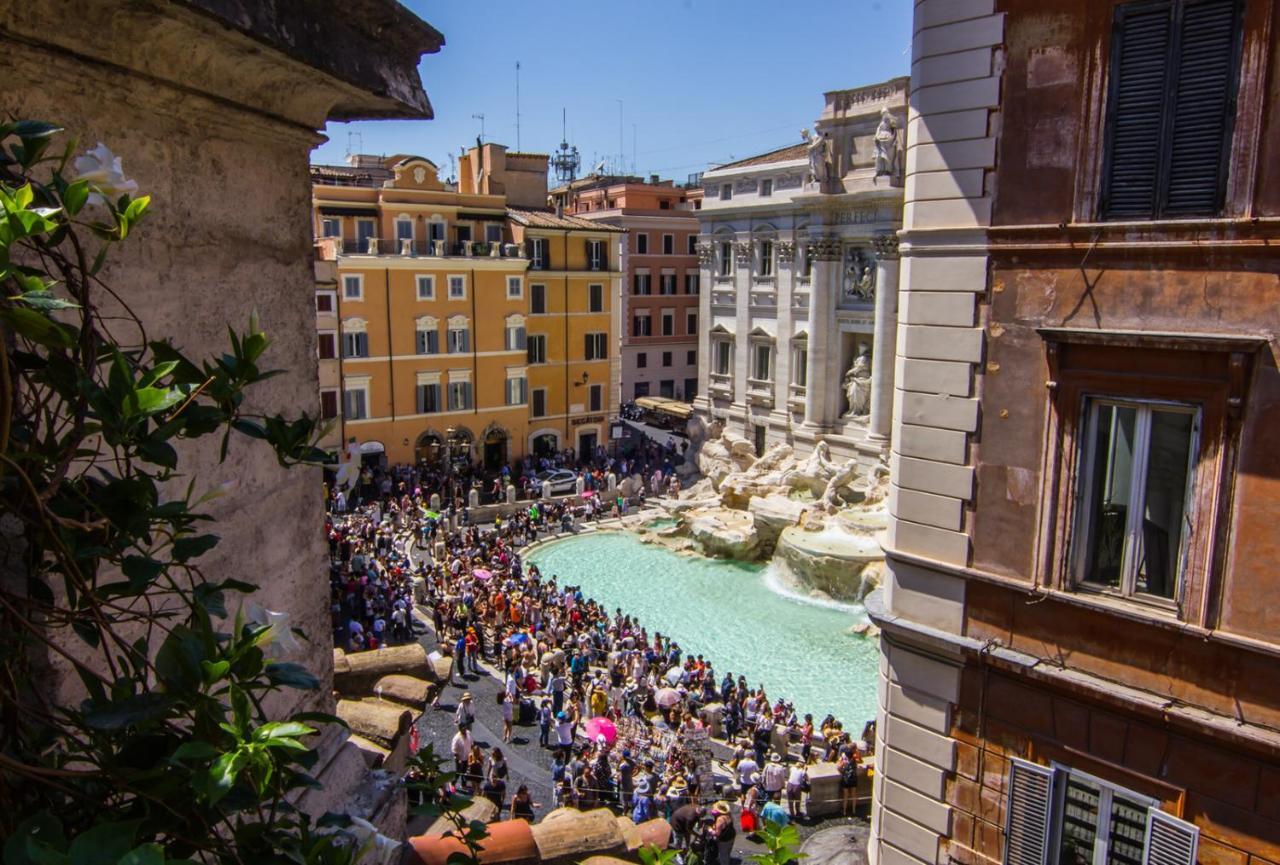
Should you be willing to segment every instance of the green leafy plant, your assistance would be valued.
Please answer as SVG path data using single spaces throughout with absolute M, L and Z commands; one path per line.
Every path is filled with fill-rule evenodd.
M 759 839 L 766 848 L 766 852 L 751 855 L 749 859 L 757 865 L 792 865 L 803 858 L 807 858 L 807 854 L 799 852 L 800 842 L 799 832 L 795 826 L 789 824 L 785 826 L 771 820 L 766 820 L 758 833 Z
M 203 573 L 199 560 L 220 542 L 211 517 L 201 509 L 218 491 L 199 494 L 196 480 L 179 473 L 180 455 L 190 442 L 216 436 L 224 460 L 233 436 L 263 442 L 284 467 L 317 460 L 318 420 L 248 412 L 245 393 L 280 372 L 261 365 L 270 343 L 253 318 L 244 332 L 230 331 L 230 351 L 213 358 L 191 359 L 166 339 L 150 339 L 141 320 L 101 277 L 106 260 L 143 223 L 151 205 L 103 145 L 75 158 L 75 141 L 56 147 L 62 130 L 52 123 L 0 122 L 0 541 L 0 836 L 7 865 L 162 865 L 165 861 L 349 863 L 372 844 L 369 834 L 337 814 L 315 821 L 292 803 L 317 782 L 310 774 L 319 756 L 310 746 L 321 724 L 341 724 L 334 716 L 304 712 L 277 719 L 268 708 L 283 689 L 316 690 L 319 681 L 302 666 L 274 658 L 276 646 L 294 637 L 272 618 L 242 613 L 253 584 Z
M 463 812 L 472 801 L 471 797 L 456 792 L 453 784 L 457 774 L 444 769 L 445 759 L 435 754 L 433 746 L 429 744 L 409 759 L 406 786 L 410 796 L 412 816 L 433 819 L 444 817 L 453 827 L 445 834 L 458 840 L 465 847 L 466 853 L 456 852 L 449 855 L 447 865 L 467 865 L 478 862 L 481 851 L 481 843 L 488 835 L 486 824 L 481 821 L 468 819 Z

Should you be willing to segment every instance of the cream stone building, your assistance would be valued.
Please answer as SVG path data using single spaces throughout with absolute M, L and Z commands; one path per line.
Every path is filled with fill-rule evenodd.
M 717 167 L 703 174 L 703 203 L 699 214 L 701 283 L 698 408 L 702 415 L 753 441 L 758 453 L 776 442 L 786 442 L 804 455 L 825 439 L 835 458 L 877 464 L 886 451 L 891 431 L 898 269 L 896 234 L 902 214 L 901 153 L 905 137 L 907 78 L 898 78 L 869 86 L 829 92 L 814 131 L 797 144 Z

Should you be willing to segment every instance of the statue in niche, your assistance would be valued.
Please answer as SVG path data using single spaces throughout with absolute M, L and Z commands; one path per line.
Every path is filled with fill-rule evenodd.
M 892 177 L 897 174 L 898 150 L 898 128 L 896 123 L 887 108 L 882 108 L 880 121 L 874 135 L 875 159 L 875 173 L 877 177 L 886 175 Z
M 871 394 L 871 382 L 872 376 L 870 346 L 866 343 L 860 343 L 855 357 L 844 377 L 843 384 L 848 404 L 848 409 L 844 416 L 848 418 L 861 418 L 869 415 Z
M 808 140 L 808 152 L 810 179 L 820 187 L 829 181 L 831 176 L 831 142 L 829 133 L 814 133 Z

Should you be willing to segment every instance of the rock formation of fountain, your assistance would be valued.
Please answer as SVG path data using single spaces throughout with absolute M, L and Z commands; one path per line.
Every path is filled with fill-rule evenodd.
M 691 445 L 678 472 L 686 482 L 699 478 L 673 501 L 662 503 L 681 523 L 677 528 L 660 532 L 663 541 L 680 549 L 691 541 L 703 554 L 747 561 L 770 560 L 794 579 L 799 590 L 844 601 L 860 601 L 879 584 L 884 557 L 876 536 L 887 525 L 887 471 L 882 465 L 866 472 L 853 459 L 841 464 L 832 461 L 826 443 L 820 441 L 810 456 L 800 460 L 789 445 L 778 443 L 757 456 L 752 442 L 724 431 L 716 422 L 706 428 L 697 419 L 690 423 Z

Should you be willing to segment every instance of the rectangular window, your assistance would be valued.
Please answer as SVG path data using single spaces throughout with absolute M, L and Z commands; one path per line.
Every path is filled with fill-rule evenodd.
M 717 256 L 717 274 L 723 277 L 732 276 L 733 272 L 734 258 L 733 242 L 726 240 L 719 242 Z
M 542 364 L 547 362 L 547 335 L 539 334 L 527 336 L 527 361 L 532 364 Z
M 448 331 L 448 353 L 466 353 L 470 351 L 469 328 L 463 327 L 450 327 Z
M 674 254 L 674 244 L 675 242 L 673 234 L 662 234 L 662 254 L 666 255 L 670 255 Z
M 733 189 L 732 183 L 723 183 L 720 187 L 720 200 L 728 200 L 732 199 Z
M 417 275 L 416 280 L 417 300 L 432 300 L 435 298 L 434 285 L 434 276 L 428 275 Z
M 692 401 L 697 395 L 698 390 L 697 385 L 697 378 L 686 378 L 684 381 L 684 394 L 683 398 L 687 401 Z
M 338 392 L 335 390 L 322 390 L 320 394 L 321 399 L 320 412 L 322 420 L 330 420 L 338 417 Z
M 460 245 L 464 245 L 470 243 L 472 239 L 472 227 L 469 225 L 459 225 L 455 227 L 455 236 L 457 241 Z
M 460 275 L 451 275 L 448 277 L 449 299 L 465 299 L 466 295 L 466 286 L 465 277 Z
M 604 288 L 602 284 L 590 284 L 588 287 L 588 311 L 596 313 L 604 311 L 603 297 Z
M 375 222 L 371 219 L 358 219 L 356 223 L 357 237 L 356 252 L 362 254 L 367 254 L 372 251 L 371 247 L 375 241 Z
M 793 351 L 792 365 L 793 375 L 793 383 L 800 387 L 807 387 L 807 346 L 802 343 L 797 345 Z
M 1178 583 L 1185 549 L 1194 464 L 1199 434 L 1199 412 L 1192 406 L 1163 403 L 1122 402 L 1089 397 L 1085 407 L 1081 462 L 1084 471 L 1077 520 L 1076 574 L 1081 583 L 1123 595 L 1173 601 L 1178 598 Z
M 672 273 L 669 274 L 665 273 L 660 275 L 660 294 L 665 295 L 675 295 L 677 292 L 676 274 Z
M 368 335 L 364 332 L 348 332 L 342 334 L 343 357 L 354 358 L 363 358 L 369 356 Z
M 366 419 L 367 415 L 367 392 L 364 387 L 344 390 L 344 397 L 343 414 L 349 420 Z
M 636 254 L 648 254 L 649 248 L 648 240 L 649 238 L 647 233 L 636 233 Z
M 508 276 L 507 281 L 507 297 L 510 299 L 520 299 L 523 295 L 523 281 L 521 277 L 517 276 Z
M 348 274 L 343 276 L 344 299 L 358 301 L 363 299 L 363 276 L 356 274 Z
M 720 340 L 715 343 L 715 362 L 714 369 L 717 374 L 726 376 L 730 374 L 731 368 L 731 345 L 728 341 Z
M 545 314 L 547 310 L 546 297 L 546 286 L 542 284 L 532 284 L 530 287 L 530 306 L 532 314 Z
M 440 392 L 440 385 L 435 383 L 417 385 L 416 392 L 416 405 L 417 413 L 422 414 L 435 413 L 441 411 Z
M 486 225 L 485 234 L 485 239 L 487 243 L 494 244 L 500 244 L 503 238 L 502 231 L 502 225 L 490 223 Z
M 771 197 L 773 190 L 773 180 L 769 178 L 761 179 L 759 194 L 762 197 Z
M 688 236 L 687 253 L 689 255 L 697 255 L 697 235 L 691 234 Z
M 669 351 L 663 351 L 661 359 L 663 367 L 671 367 L 673 360 L 673 353 Z
M 547 412 L 547 389 L 539 388 L 532 391 L 531 408 L 531 416 L 537 418 L 546 416 Z
M 800 277 L 803 279 L 808 279 L 812 276 L 813 260 L 813 256 L 812 245 L 805 243 L 801 255 L 801 260 Z
M 686 356 L 686 364 L 690 366 L 697 366 L 697 350 L 688 350 Z
M 588 389 L 589 393 L 588 408 L 589 411 L 596 412 L 603 410 L 603 385 L 597 384 L 591 384 Z
M 526 350 L 527 346 L 526 332 L 523 325 L 510 324 L 505 330 L 505 348 L 507 351 Z
M 472 389 L 470 381 L 458 382 L 449 381 L 448 392 L 449 411 L 469 410 L 472 406 Z
M 529 243 L 530 265 L 531 269 L 540 270 L 544 270 L 549 269 L 548 243 L 546 238 L 532 238 Z
M 771 361 L 772 347 L 766 344 L 757 344 L 753 351 L 753 362 L 752 377 L 759 381 L 769 381 L 771 377 Z
M 398 219 L 396 222 L 396 236 L 397 242 L 395 252 L 400 252 L 402 242 L 406 240 L 412 243 L 414 235 L 412 219 Z
M 650 383 L 646 381 L 644 382 L 636 382 L 634 385 L 634 398 L 648 397 L 650 390 Z
M 674 379 L 664 379 L 659 382 L 659 395 L 664 398 L 670 399 L 674 398 Z
M 633 317 L 633 336 L 651 336 L 651 317 L 647 315 L 638 315 Z
M 686 317 L 686 335 L 696 335 L 698 331 L 698 312 L 688 311 Z
M 700 274 L 696 273 L 685 273 L 685 294 L 695 296 L 700 294 Z
M 431 328 L 416 330 L 416 352 L 420 355 L 434 355 L 439 353 L 439 329 Z
M 322 332 L 318 334 L 318 357 L 321 359 L 334 359 L 337 357 L 336 336 L 335 332 Z
M 1103 175 L 1100 201 L 1102 218 L 1135 220 L 1220 215 L 1223 209 L 1238 85 L 1241 28 L 1239 0 L 1147 0 L 1117 5 L 1113 22 Z
M 674 336 L 674 311 L 663 311 L 661 317 L 661 336 Z
M 506 397 L 506 405 L 513 406 L 522 405 L 527 402 L 527 380 L 524 376 L 507 378 Z
M 329 238 L 336 238 L 341 237 L 341 217 L 324 217 L 322 220 L 322 237 Z
M 605 264 L 605 245 L 603 240 L 587 240 L 586 246 L 588 270 L 597 271 L 606 269 Z
M 1162 810 L 1159 800 L 1072 768 L 1055 764 L 1051 769 L 1016 758 L 1010 760 L 1008 815 L 1006 819 L 1006 864 L 1011 865 L 1051 862 L 1067 865 L 1074 863 L 1106 863 L 1110 865 L 1195 865 L 1200 829 Z
M 324 291 L 316 293 L 316 309 L 317 313 L 331 313 L 335 312 L 335 296 L 334 292 L 328 291 Z
M 633 295 L 651 295 L 651 275 L 646 273 L 638 273 L 633 276 Z
M 637 355 L 637 368 L 647 368 L 647 352 L 639 352 Z
M 772 240 L 762 240 L 759 244 L 759 265 L 758 272 L 760 277 L 772 277 L 773 273 L 774 253 L 774 246 Z
M 599 332 L 601 333 L 588 333 L 584 335 L 584 359 L 589 361 L 592 360 L 601 360 L 607 358 L 607 333 Z

